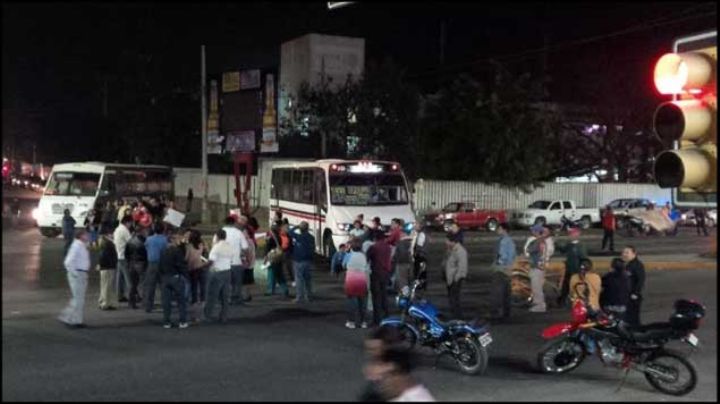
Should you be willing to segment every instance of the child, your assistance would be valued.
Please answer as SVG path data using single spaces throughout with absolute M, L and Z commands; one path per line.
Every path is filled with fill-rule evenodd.
M 598 312 L 600 309 L 599 299 L 602 282 L 600 276 L 596 273 L 592 272 L 593 267 L 591 261 L 583 258 L 580 262 L 580 272 L 575 274 L 570 279 L 570 298 L 573 303 L 578 299 L 584 300 L 591 311 Z

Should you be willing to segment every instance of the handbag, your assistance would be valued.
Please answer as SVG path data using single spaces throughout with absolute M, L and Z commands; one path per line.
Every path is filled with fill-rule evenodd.
M 271 232 L 272 237 L 275 242 L 276 247 L 272 249 L 267 253 L 266 257 L 271 264 L 277 264 L 281 262 L 283 258 L 284 254 L 277 239 L 272 231 Z

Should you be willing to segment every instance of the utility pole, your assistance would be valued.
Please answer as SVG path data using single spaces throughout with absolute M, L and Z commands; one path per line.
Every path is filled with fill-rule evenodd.
M 201 218 L 203 223 L 207 223 L 209 219 L 208 214 L 208 208 L 207 204 L 208 200 L 208 172 L 207 149 L 207 100 L 206 77 L 205 45 L 201 45 L 201 120 L 202 148 L 202 183 L 203 193 Z

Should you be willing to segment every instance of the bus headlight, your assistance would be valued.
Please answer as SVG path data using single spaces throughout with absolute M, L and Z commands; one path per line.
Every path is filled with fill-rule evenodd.
M 348 231 L 352 228 L 352 224 L 348 223 L 336 223 L 337 227 L 340 231 Z
M 36 221 L 38 221 L 40 218 L 41 213 L 39 208 L 37 207 L 33 209 L 31 213 L 31 217 Z

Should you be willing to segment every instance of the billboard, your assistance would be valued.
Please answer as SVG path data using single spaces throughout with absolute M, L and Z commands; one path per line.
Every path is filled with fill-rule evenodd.
M 226 147 L 225 148 L 227 152 L 251 152 L 255 151 L 255 131 L 251 130 L 246 130 L 242 131 L 232 131 L 227 133 Z

